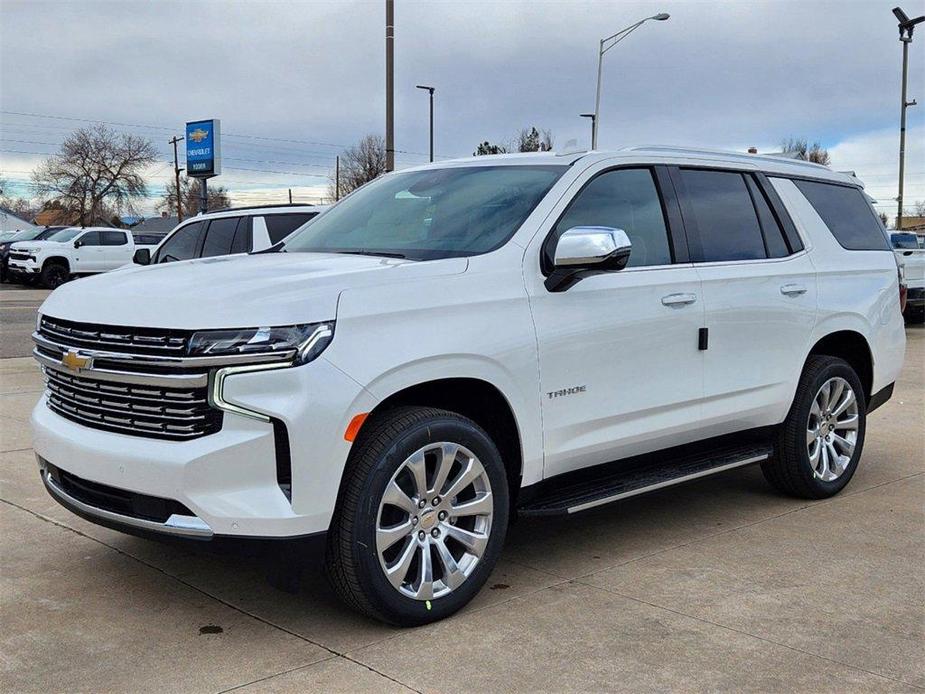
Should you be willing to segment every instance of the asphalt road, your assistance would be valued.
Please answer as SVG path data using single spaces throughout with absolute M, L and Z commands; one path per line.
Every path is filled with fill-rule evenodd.
M 742 469 L 563 519 L 520 521 L 512 527 L 499 566 L 471 605 L 445 622 L 412 630 L 396 630 L 358 617 L 340 604 L 316 571 L 308 571 L 298 593 L 281 592 L 266 582 L 267 563 L 254 554 L 218 553 L 203 544 L 174 545 L 133 538 L 83 521 L 52 501 L 41 486 L 30 444 L 28 414 L 43 390 L 39 370 L 30 358 L 0 360 L 0 692 L 102 691 L 222 692 L 237 688 L 252 692 L 717 691 L 908 692 L 925 690 L 925 330 L 910 327 L 907 360 L 892 400 L 870 417 L 862 464 L 847 489 L 835 498 L 817 502 L 788 498 L 770 491 L 756 468 Z M 9 316 L 29 313 L 11 307 Z
M 32 350 L 31 335 L 35 327 L 37 309 L 48 295 L 49 290 L 31 288 L 16 284 L 2 283 L 0 287 L 0 359 L 28 356 Z

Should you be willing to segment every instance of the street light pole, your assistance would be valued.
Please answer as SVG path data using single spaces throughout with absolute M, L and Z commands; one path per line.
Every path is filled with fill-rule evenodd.
M 621 41 L 647 21 L 651 20 L 662 21 L 669 19 L 670 15 L 667 13 L 660 13 L 644 19 L 610 36 L 600 40 L 599 51 L 599 58 L 597 76 L 597 83 L 594 116 L 592 120 L 592 149 L 597 149 L 599 122 L 600 124 L 600 103 L 602 80 L 602 65 L 603 55 Z
M 394 146 L 394 0 L 385 0 L 386 4 L 386 140 L 385 144 L 386 164 L 386 171 L 391 172 L 395 169 L 394 157 L 395 153 Z
M 430 119 L 429 134 L 429 156 L 430 162 L 434 162 L 434 96 L 435 88 L 431 86 L 420 85 L 416 85 L 416 88 L 423 90 L 427 90 L 429 93 L 429 115 Z
M 901 110 L 898 193 L 897 200 L 898 205 L 895 229 L 902 230 L 903 206 L 904 176 L 905 141 L 906 129 L 906 112 L 908 107 L 918 105 L 915 100 L 907 101 L 908 49 L 913 37 L 914 27 L 925 20 L 925 15 L 912 20 L 897 6 L 892 11 L 899 22 L 898 29 L 903 47 L 902 84 L 901 91 Z

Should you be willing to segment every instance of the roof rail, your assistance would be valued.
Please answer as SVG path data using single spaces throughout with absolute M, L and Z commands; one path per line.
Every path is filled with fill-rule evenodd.
M 254 205 L 238 207 L 231 207 L 209 210 L 206 214 L 222 212 L 243 211 L 257 209 L 279 208 L 300 207 L 313 207 L 316 205 L 312 203 L 279 203 L 275 204 Z
M 625 146 L 621 151 L 638 151 L 657 152 L 669 154 L 684 154 L 696 156 L 715 156 L 729 159 L 732 158 L 746 162 L 760 161 L 791 164 L 797 166 L 831 171 L 830 167 L 808 161 L 781 156 L 743 153 L 725 150 L 704 148 L 694 148 L 660 145 Z

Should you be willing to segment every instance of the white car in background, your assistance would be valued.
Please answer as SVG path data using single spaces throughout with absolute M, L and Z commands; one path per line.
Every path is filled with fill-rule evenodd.
M 134 264 L 143 265 L 253 252 L 267 249 L 280 241 L 327 209 L 326 205 L 272 205 L 267 206 L 226 209 L 196 216 L 178 225 L 154 251 L 135 254 Z
M 149 251 L 154 247 L 137 244 L 130 231 L 106 227 L 65 227 L 44 240 L 18 241 L 11 245 L 8 258 L 8 272 L 13 280 L 38 281 L 46 288 L 54 289 L 73 277 L 102 273 L 114 270 L 130 262 L 137 249 L 143 248 Z
M 890 237 L 894 252 L 901 266 L 906 289 L 906 304 L 904 314 L 910 321 L 922 322 L 925 318 L 925 236 L 911 232 L 893 232 Z

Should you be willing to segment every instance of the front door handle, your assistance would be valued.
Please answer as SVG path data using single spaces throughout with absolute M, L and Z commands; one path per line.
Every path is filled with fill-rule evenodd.
M 676 293 L 665 296 L 661 299 L 662 304 L 666 306 L 680 306 L 694 303 L 697 299 L 697 295 L 689 293 Z
M 786 284 L 782 286 L 781 285 L 780 290 L 783 295 L 790 296 L 796 296 L 801 295 L 807 292 L 807 288 L 805 286 L 797 284 Z

